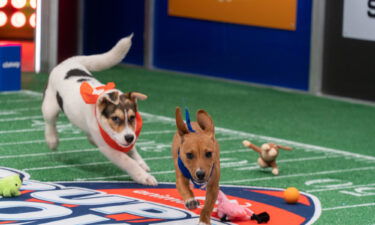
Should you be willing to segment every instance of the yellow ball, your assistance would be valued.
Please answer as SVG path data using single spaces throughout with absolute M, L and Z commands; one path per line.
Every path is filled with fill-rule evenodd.
M 291 187 L 287 188 L 284 192 L 284 199 L 287 203 L 291 204 L 295 204 L 294 203 L 298 202 L 298 201 L 300 194 L 298 189 L 294 187 Z

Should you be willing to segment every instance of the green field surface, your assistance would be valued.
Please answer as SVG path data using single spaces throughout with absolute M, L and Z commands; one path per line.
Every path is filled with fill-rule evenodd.
M 322 209 L 321 218 L 314 224 L 375 224 L 375 139 L 375 107 L 329 99 L 291 91 L 283 91 L 269 88 L 160 71 L 153 71 L 130 67 L 116 67 L 110 70 L 93 74 L 103 82 L 114 81 L 119 89 L 126 91 L 139 91 L 149 96 L 148 100 L 139 103 L 139 108 L 144 120 L 143 130 L 137 144 L 137 149 L 151 168 L 153 174 L 159 182 L 175 182 L 174 170 L 170 152 L 171 141 L 175 131 L 174 112 L 176 106 L 188 107 L 194 121 L 195 111 L 202 108 L 210 113 L 216 125 L 216 137 L 219 142 L 221 151 L 221 184 L 283 188 L 294 186 L 301 191 L 314 195 L 320 200 Z M 105 181 L 130 180 L 129 176 L 116 167 L 101 154 L 98 149 L 89 143 L 83 133 L 72 125 L 62 113 L 57 124 L 61 144 L 56 152 L 49 150 L 44 141 L 44 124 L 40 109 L 43 89 L 47 79 L 47 74 L 23 74 L 23 91 L 0 93 L 0 165 L 28 172 L 33 180 L 48 181 Z M 269 169 L 261 169 L 256 165 L 257 155 L 253 150 L 242 147 L 242 140 L 249 140 L 258 145 L 268 142 L 272 142 L 293 147 L 293 151 L 281 151 L 278 160 L 280 172 L 279 176 L 274 176 Z

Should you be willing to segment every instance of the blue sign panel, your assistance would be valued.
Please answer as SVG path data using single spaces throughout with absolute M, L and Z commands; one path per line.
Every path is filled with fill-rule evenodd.
M 20 58 L 21 50 L 21 45 L 0 45 L 0 91 L 6 91 L 21 90 L 21 56 Z

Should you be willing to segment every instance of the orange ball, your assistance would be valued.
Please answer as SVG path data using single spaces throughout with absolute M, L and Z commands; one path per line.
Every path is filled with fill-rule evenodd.
M 298 189 L 294 187 L 291 187 L 287 188 L 284 192 L 284 199 L 287 203 L 291 204 L 295 204 L 294 203 L 298 202 L 298 201 L 300 194 Z

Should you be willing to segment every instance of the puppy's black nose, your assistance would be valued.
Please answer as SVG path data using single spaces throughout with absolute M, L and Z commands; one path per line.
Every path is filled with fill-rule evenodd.
M 134 140 L 134 136 L 132 135 L 125 135 L 125 140 L 129 143 L 133 141 Z
M 203 180 L 205 176 L 205 172 L 201 170 L 198 170 L 196 173 L 196 175 L 199 180 Z

